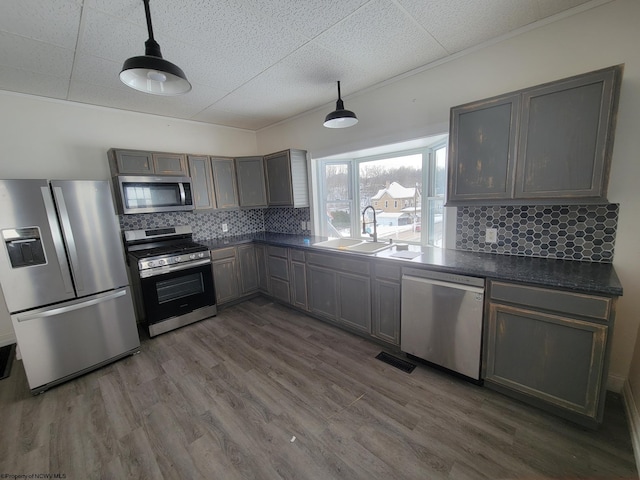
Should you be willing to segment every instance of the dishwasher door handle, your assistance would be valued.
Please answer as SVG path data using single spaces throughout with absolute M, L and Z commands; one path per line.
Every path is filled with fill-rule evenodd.
M 474 293 L 480 294 L 484 294 L 484 288 L 466 285 L 457 283 L 447 282 L 419 277 L 404 275 L 402 277 L 402 281 L 408 281 L 421 283 L 429 285 L 435 285 L 455 289 L 468 291 Z

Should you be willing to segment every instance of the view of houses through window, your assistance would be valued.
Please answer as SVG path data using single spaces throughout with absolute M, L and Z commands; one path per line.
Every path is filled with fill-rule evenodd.
M 322 235 L 332 237 L 370 238 L 373 233 L 373 216 L 370 209 L 366 211 L 364 233 L 362 211 L 369 205 L 375 209 L 377 235 L 379 240 L 439 246 L 444 246 L 443 207 L 446 179 L 446 138 L 427 148 L 352 159 L 324 160 L 319 161 L 319 215 Z

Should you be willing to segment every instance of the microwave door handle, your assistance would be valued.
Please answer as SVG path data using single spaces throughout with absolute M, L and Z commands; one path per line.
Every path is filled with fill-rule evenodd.
M 79 268 L 79 260 L 77 250 L 68 212 L 64 198 L 63 192 L 61 187 L 53 187 L 54 196 L 59 210 L 62 229 L 64 237 L 68 249 L 71 268 L 76 287 L 79 293 L 84 290 L 81 272 Z
M 180 193 L 180 200 L 181 200 L 180 204 L 183 206 L 185 205 L 186 199 L 185 191 L 183 182 L 179 182 L 178 184 Z
M 59 230 L 58 223 L 53 202 L 50 191 L 48 187 L 41 187 L 41 192 L 48 222 L 58 262 L 61 272 L 64 288 L 67 293 L 74 293 L 71 277 L 64 248 L 64 244 Z

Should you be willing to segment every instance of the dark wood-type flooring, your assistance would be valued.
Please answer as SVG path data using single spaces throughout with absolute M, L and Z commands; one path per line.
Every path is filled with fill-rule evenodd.
M 409 375 L 374 358 L 382 347 L 259 297 L 221 311 L 218 316 L 143 342 L 142 352 L 61 385 L 35 397 L 30 395 L 21 360 L 14 363 L 11 377 L 0 382 L 0 474 L 64 473 L 67 479 L 323 479 L 460 479 L 637 478 L 629 432 L 619 395 L 609 395 L 604 425 L 597 431 L 588 430 L 421 364 Z

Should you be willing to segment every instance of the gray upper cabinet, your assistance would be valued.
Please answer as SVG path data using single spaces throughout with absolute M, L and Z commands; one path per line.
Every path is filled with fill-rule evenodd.
M 619 65 L 493 98 L 451 108 L 447 205 L 520 203 L 524 200 L 535 203 L 547 203 L 561 199 L 563 203 L 606 202 L 617 109 L 623 66 Z
M 211 157 L 211 161 L 216 205 L 218 209 L 225 209 L 236 208 L 239 206 L 237 189 L 236 184 L 236 176 L 234 158 L 216 157 Z
M 240 157 L 235 159 L 235 166 L 237 179 L 239 203 L 240 207 L 265 207 L 267 203 L 265 184 L 264 163 L 263 157 L 259 156 L 253 156 L 251 157 Z
M 164 175 L 170 175 L 187 176 L 188 172 L 186 156 L 182 154 L 160 153 L 153 152 L 152 157 L 155 174 Z
M 292 207 L 296 208 L 309 206 L 309 198 L 307 172 L 306 151 L 292 149 L 264 156 L 267 196 L 267 202 L 269 207 Z
M 108 153 L 111 175 L 167 175 L 188 176 L 188 167 L 186 155 L 181 154 L 167 153 L 133 150 L 110 149 Z
M 151 152 L 143 151 L 110 149 L 108 153 L 110 168 L 112 176 L 119 175 L 153 175 L 154 173 L 152 156 Z
M 496 98 L 454 108 L 451 112 L 449 186 L 449 200 L 463 201 L 468 200 L 479 200 L 508 199 L 512 197 L 513 191 L 515 168 L 514 162 L 516 145 L 517 119 L 520 99 L 519 95 L 508 95 Z
M 192 180 L 194 203 L 196 210 L 205 210 L 216 208 L 211 165 L 209 156 L 198 156 L 188 155 L 189 174 Z

